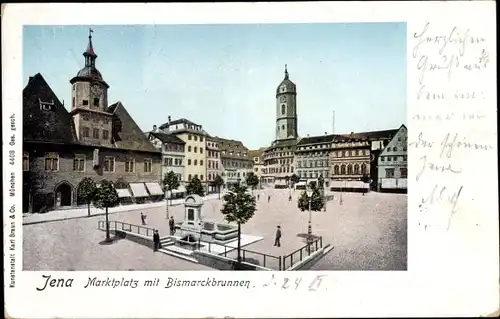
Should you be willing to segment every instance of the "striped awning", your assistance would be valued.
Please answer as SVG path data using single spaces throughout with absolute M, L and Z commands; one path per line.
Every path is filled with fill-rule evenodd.
M 161 187 L 158 183 L 145 183 L 150 195 L 154 196 L 159 195 L 164 195 L 164 193 Z
M 127 189 L 116 189 L 117 193 L 119 198 L 122 198 L 131 197 L 130 191 Z
M 130 187 L 132 191 L 134 197 L 148 197 L 149 195 L 144 184 L 145 183 L 130 183 Z

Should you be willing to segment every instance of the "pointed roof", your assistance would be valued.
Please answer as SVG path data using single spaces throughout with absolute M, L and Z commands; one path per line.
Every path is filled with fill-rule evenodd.
M 26 86 L 23 90 L 23 139 L 26 141 L 32 141 L 50 143 L 63 143 L 61 144 L 71 143 L 76 141 L 76 133 L 71 114 L 66 109 L 40 73 L 30 77 Z
M 85 56 L 94 57 L 92 58 L 97 58 L 97 56 L 94 51 L 94 49 L 92 43 L 92 34 L 93 30 L 89 28 L 89 33 L 88 40 L 89 38 L 88 44 L 86 50 L 83 54 Z
M 286 92 L 295 92 L 296 86 L 289 78 L 289 74 L 287 68 L 287 64 L 285 64 L 285 75 L 283 80 L 278 86 L 276 91 L 278 95 L 281 91 L 280 88 L 284 85 L 286 88 Z

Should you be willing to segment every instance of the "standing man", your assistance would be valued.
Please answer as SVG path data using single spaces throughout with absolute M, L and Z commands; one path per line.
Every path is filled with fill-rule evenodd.
M 141 212 L 140 215 L 142 225 L 146 225 L 146 215 Z
M 281 229 L 279 225 L 278 225 L 276 230 L 275 241 L 274 246 L 280 247 L 281 246 L 280 243 L 280 239 L 282 235 Z
M 158 249 L 160 244 L 160 237 L 158 232 L 159 231 L 155 229 L 154 232 L 153 237 L 153 241 L 154 245 L 153 250 L 155 253 Z
M 170 235 L 174 235 L 175 233 L 175 222 L 173 216 L 171 216 L 169 222 Z
M 271 195 L 268 195 L 268 204 L 270 201 Z

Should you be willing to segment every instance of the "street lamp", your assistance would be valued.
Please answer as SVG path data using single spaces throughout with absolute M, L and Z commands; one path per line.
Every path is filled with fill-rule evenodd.
M 313 191 L 309 186 L 306 190 L 306 193 L 308 197 L 309 203 L 309 212 L 308 229 L 307 238 L 308 250 L 309 255 L 310 253 L 310 246 L 312 242 L 312 234 L 311 215 L 311 203 L 312 199 Z
M 169 219 L 169 215 L 168 202 L 168 188 L 166 188 L 165 191 L 166 208 L 166 219 Z

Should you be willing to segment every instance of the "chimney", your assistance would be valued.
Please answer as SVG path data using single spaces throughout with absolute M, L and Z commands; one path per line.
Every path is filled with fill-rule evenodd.
M 168 123 L 172 122 L 171 121 L 171 116 L 168 116 Z
M 64 100 L 62 100 L 62 104 L 64 107 Z
M 157 126 L 155 125 L 153 125 L 153 132 L 156 132 L 157 130 Z
M 308 135 L 307 133 L 307 137 L 310 137 L 309 133 Z
M 325 137 L 327 134 L 328 136 L 327 132 L 324 132 Z

